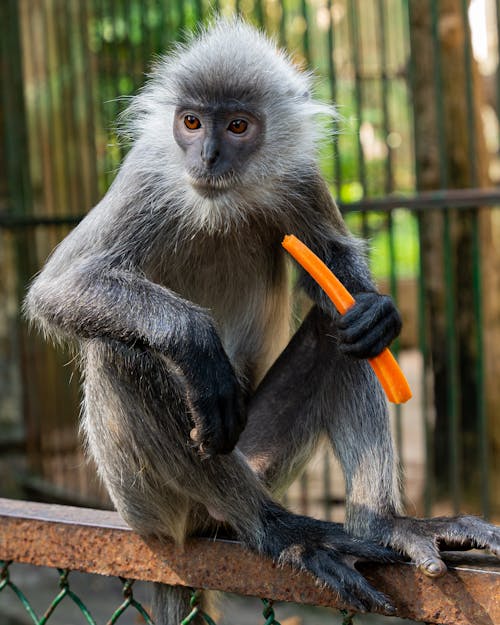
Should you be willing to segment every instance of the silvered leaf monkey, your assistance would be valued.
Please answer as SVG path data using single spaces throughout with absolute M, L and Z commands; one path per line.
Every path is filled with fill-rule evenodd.
M 499 530 L 472 517 L 421 521 L 403 516 L 385 398 L 365 358 L 378 354 L 400 331 L 400 318 L 391 299 L 376 292 L 360 243 L 350 235 L 318 169 L 316 113 L 333 113 L 311 97 L 311 79 L 259 32 L 237 19 L 219 21 L 158 62 L 150 79 L 128 109 L 133 145 L 107 195 L 56 249 L 26 295 L 26 314 L 51 337 L 78 343 L 84 374 L 83 430 L 90 451 L 119 513 L 140 534 L 178 540 L 224 522 L 250 549 L 305 570 L 334 589 L 357 610 L 388 606 L 388 599 L 369 585 L 351 563 L 358 557 L 387 560 L 394 549 L 416 561 L 431 576 L 445 571 L 438 549 L 440 542 L 500 549 Z M 347 495 L 346 528 L 290 513 L 274 499 L 299 474 L 322 436 L 328 436 L 345 472 Z M 340 317 L 315 283 L 301 271 L 299 283 L 314 303 L 311 311 L 290 341 L 290 264 L 280 244 L 284 234 L 295 233 L 323 259 L 358 300 L 354 308 Z M 171 596 L 170 607 L 160 606 L 157 618 L 162 623 L 176 623 L 187 607 L 176 600 L 182 591 L 163 589 L 159 597 Z

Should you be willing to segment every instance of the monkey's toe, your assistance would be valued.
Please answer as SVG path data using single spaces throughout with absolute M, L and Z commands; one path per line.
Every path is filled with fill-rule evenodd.
M 418 567 L 423 573 L 429 577 L 435 578 L 440 577 L 446 573 L 447 568 L 444 562 L 439 558 L 434 557 L 430 557 L 423 562 L 417 563 Z
M 470 516 L 460 516 L 452 518 L 417 519 L 406 517 L 400 517 L 392 521 L 391 527 L 384 542 L 390 546 L 395 548 L 411 558 L 422 572 L 429 577 L 440 577 L 446 573 L 447 567 L 440 555 L 440 551 L 462 551 L 472 549 L 487 549 L 496 555 L 500 555 L 500 528 L 492 525 L 479 518 Z
M 331 551 L 319 549 L 315 554 L 304 558 L 304 567 L 323 583 L 335 591 L 346 605 L 359 612 L 364 612 L 377 610 L 392 614 L 396 611 L 388 597 L 371 586 L 368 582 L 354 567 L 354 563 L 345 561 L 343 557 L 338 555 Z

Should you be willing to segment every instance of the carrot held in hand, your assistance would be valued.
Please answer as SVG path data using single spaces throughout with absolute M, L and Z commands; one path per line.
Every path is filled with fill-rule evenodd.
M 321 287 L 332 301 L 340 314 L 344 314 L 354 305 L 355 300 L 349 292 L 321 260 L 303 243 L 293 235 L 286 235 L 283 240 L 282 245 Z M 379 380 L 389 400 L 394 403 L 403 403 L 412 397 L 411 390 L 407 381 L 397 362 L 388 348 L 385 348 L 379 355 L 368 360 Z

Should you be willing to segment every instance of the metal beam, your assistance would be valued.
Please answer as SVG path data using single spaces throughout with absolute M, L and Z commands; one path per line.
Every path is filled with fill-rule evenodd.
M 0 499 L 0 559 L 36 565 L 71 569 L 91 573 L 207 589 L 213 589 L 277 600 L 345 609 L 333 592 L 321 587 L 306 573 L 299 573 L 288 567 L 280 567 L 268 560 L 246 550 L 238 542 L 209 539 L 190 539 L 184 546 L 144 539 L 131 530 L 115 512 Z M 500 622 L 500 567 L 498 561 L 486 556 L 455 555 L 462 561 L 451 565 L 449 573 L 437 580 L 428 578 L 410 564 L 384 565 L 363 564 L 358 567 L 374 585 L 391 597 L 397 607 L 397 616 L 444 625 L 493 625 Z

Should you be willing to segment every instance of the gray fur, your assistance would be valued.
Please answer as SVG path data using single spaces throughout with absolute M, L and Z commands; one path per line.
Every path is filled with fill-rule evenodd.
M 350 236 L 317 168 L 315 115 L 333 110 L 311 99 L 311 76 L 300 71 L 262 35 L 239 20 L 220 21 L 158 63 L 147 85 L 131 104 L 127 118 L 134 143 L 107 195 L 55 250 L 29 290 L 25 304 L 26 315 L 52 339 L 74 342 L 80 349 L 84 379 L 82 426 L 90 452 L 120 514 L 139 533 L 182 542 L 189 533 L 214 530 L 224 521 L 248 547 L 308 571 L 334 588 L 358 610 L 387 607 L 387 598 L 373 590 L 352 566 L 352 557 L 388 558 L 389 553 L 371 542 L 351 539 L 338 524 L 328 524 L 291 514 L 274 502 L 269 491 L 281 492 L 300 471 L 323 435 L 329 436 L 346 474 L 348 501 L 347 525 L 354 533 L 390 544 L 393 536 L 399 550 L 412 541 L 410 529 L 394 531 L 400 499 L 385 399 L 366 363 L 342 355 L 343 340 L 332 305 L 305 274 L 300 281 L 317 305 L 289 344 L 290 264 L 279 242 L 292 231 L 317 251 L 353 293 L 370 293 L 376 311 L 393 314 L 393 306 L 376 294 L 359 242 Z M 266 128 L 258 149 L 248 156 L 245 166 L 224 181 L 224 191 L 210 198 L 201 196 L 190 183 L 182 149 L 171 134 L 175 108 L 186 104 L 211 111 L 236 105 L 255 114 Z M 161 604 L 168 595 L 171 606 L 158 609 L 159 623 L 172 625 L 188 609 L 185 591 L 159 590 L 156 598 Z M 396 319 L 381 340 L 386 344 L 400 329 Z M 247 416 L 248 422 L 237 449 L 231 451 Z M 365 335 L 381 334 L 373 320 Z M 418 562 L 423 550 L 408 549 Z

